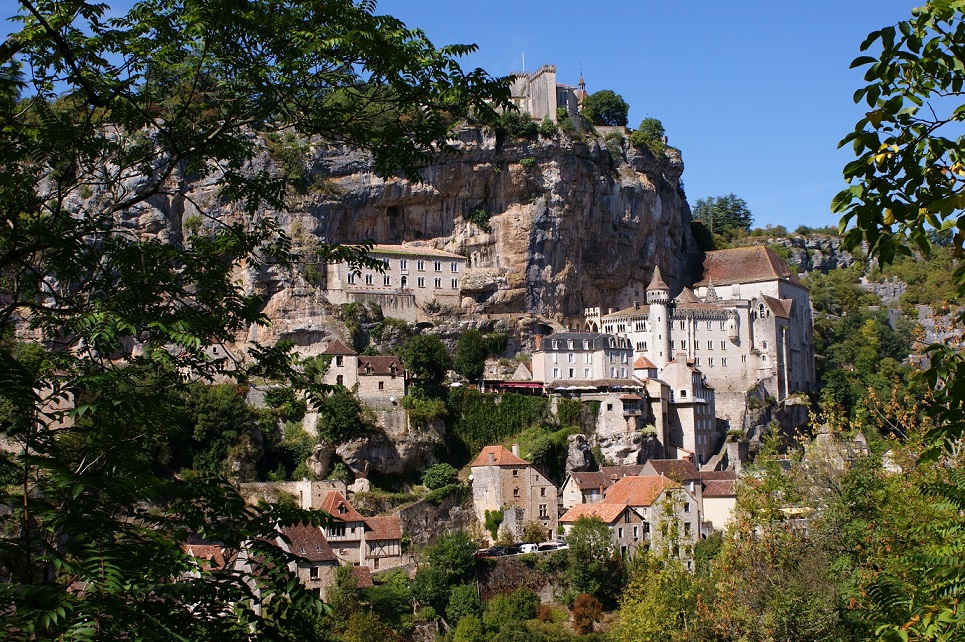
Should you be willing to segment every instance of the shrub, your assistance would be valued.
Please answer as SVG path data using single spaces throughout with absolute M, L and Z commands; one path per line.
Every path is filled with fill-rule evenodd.
M 545 138 L 552 138 L 556 133 L 558 128 L 554 122 L 547 116 L 541 122 L 538 130 L 540 135 Z
M 439 463 L 432 466 L 426 470 L 422 478 L 422 483 L 431 490 L 435 490 L 454 483 L 457 481 L 458 471 L 448 463 Z
M 660 120 L 653 118 L 645 118 L 637 129 L 629 135 L 631 144 L 638 148 L 647 147 L 656 158 L 661 159 L 665 157 L 665 130 Z
M 484 514 L 484 527 L 491 535 L 493 540 L 498 539 L 499 530 L 504 518 L 504 514 L 502 510 L 486 510 Z
M 497 123 L 496 128 L 497 134 L 501 134 L 513 138 L 534 138 L 538 132 L 538 126 L 529 115 L 518 111 L 507 111 L 501 115 Z
M 477 208 L 472 210 L 466 217 L 467 221 L 475 225 L 484 232 L 491 232 L 490 217 L 484 209 Z
M 592 632 L 594 623 L 602 620 L 602 605 L 599 600 L 586 593 L 580 593 L 576 598 L 572 609 L 574 630 L 580 635 L 584 635 Z
M 536 159 L 533 157 L 525 157 L 520 160 L 520 165 L 525 168 L 532 168 L 536 163 Z

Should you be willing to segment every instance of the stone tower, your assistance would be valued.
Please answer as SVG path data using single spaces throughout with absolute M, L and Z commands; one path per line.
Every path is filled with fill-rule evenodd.
M 671 360 L 670 339 L 670 313 L 669 309 L 670 295 L 669 286 L 663 281 L 658 265 L 654 270 L 652 279 L 646 291 L 647 301 L 649 308 L 648 322 L 651 330 L 651 359 L 658 369 L 662 369 Z

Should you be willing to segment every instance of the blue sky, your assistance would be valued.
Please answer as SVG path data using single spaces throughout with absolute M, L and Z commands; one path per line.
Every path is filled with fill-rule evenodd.
M 548 63 L 556 64 L 558 81 L 576 85 L 582 65 L 588 93 L 611 88 L 629 102 L 631 127 L 648 115 L 662 120 L 672 145 L 682 150 L 685 167 L 683 178 L 691 207 L 702 197 L 734 193 L 746 200 L 757 225 L 837 225 L 837 217 L 828 210 L 832 196 L 845 186 L 840 174 L 851 150 L 837 150 L 837 142 L 850 131 L 863 112 L 852 101 L 852 93 L 862 85 L 862 73 L 849 67 L 867 33 L 906 18 L 920 2 L 885 0 L 707 0 L 703 1 L 635 0 L 475 0 L 380 0 L 376 12 L 394 15 L 411 27 L 421 27 L 435 44 L 476 43 L 481 49 L 464 63 L 501 76 L 521 69 L 523 53 L 528 71 Z

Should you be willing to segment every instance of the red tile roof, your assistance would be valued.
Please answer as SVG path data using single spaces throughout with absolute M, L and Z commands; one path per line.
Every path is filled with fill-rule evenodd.
M 784 299 L 780 300 L 766 295 L 762 295 L 763 300 L 774 315 L 783 318 L 790 318 L 790 314 L 793 303 L 793 300 L 789 299 Z
M 700 471 L 700 478 L 702 481 L 721 480 L 738 480 L 738 475 L 732 470 L 724 470 L 720 471 Z
M 320 509 L 330 514 L 341 521 L 350 522 L 361 522 L 365 520 L 350 503 L 338 491 L 329 491 L 322 503 Z
M 489 455 L 493 454 L 493 465 L 499 466 L 508 465 L 528 465 L 528 462 L 515 455 L 505 447 L 500 445 L 484 447 L 478 456 L 470 465 L 472 467 L 490 466 Z
M 630 506 L 651 506 L 661 494 L 665 488 L 678 488 L 678 484 L 665 477 L 657 476 L 630 476 L 622 478 L 605 491 L 604 498 L 604 503 L 624 503 Z
M 694 286 L 706 286 L 711 279 L 716 286 L 737 283 L 745 283 L 778 279 L 784 279 L 799 285 L 803 285 L 798 277 L 776 253 L 764 246 L 753 246 L 708 252 L 705 256 L 703 278 Z
M 430 247 L 418 245 L 399 245 L 377 244 L 372 247 L 370 254 L 383 254 L 413 256 L 422 256 L 443 258 L 460 259 L 465 260 L 465 256 Z
M 359 356 L 358 374 L 361 376 L 379 376 L 402 375 L 405 370 L 400 360 L 395 356 Z
M 201 561 L 200 566 L 205 569 L 215 568 L 220 569 L 225 567 L 225 558 L 221 547 L 217 545 L 192 545 L 186 544 L 182 546 L 182 550 L 189 555 L 196 558 Z
M 369 588 L 374 587 L 374 582 L 369 568 L 364 566 L 354 566 L 350 569 L 356 581 L 356 588 Z
M 607 503 L 577 504 L 571 507 L 563 516 L 559 518 L 559 523 L 572 523 L 577 521 L 581 517 L 598 517 L 605 523 L 610 524 L 619 519 L 628 505 L 624 502 L 622 503 Z
M 705 482 L 702 493 L 704 498 L 715 497 L 736 497 L 736 490 L 735 492 L 736 480 L 712 480 Z
M 366 541 L 389 540 L 394 540 L 401 539 L 402 535 L 402 530 L 400 518 L 396 515 L 388 516 L 366 518 L 365 522 L 368 530 L 365 535 Z
M 676 459 L 652 459 L 647 462 L 653 469 L 657 475 L 662 475 L 675 481 L 682 482 L 700 479 L 701 475 L 692 462 L 686 460 Z
M 335 339 L 322 354 L 326 355 L 341 356 L 354 356 L 359 354 L 353 350 L 337 339 Z
M 337 561 L 336 556 L 325 538 L 320 527 L 307 525 L 298 525 L 281 529 L 283 534 L 289 539 L 290 552 L 312 562 Z
M 644 356 L 639 356 L 636 360 L 633 365 L 634 369 L 656 369 L 657 367 L 654 363 Z

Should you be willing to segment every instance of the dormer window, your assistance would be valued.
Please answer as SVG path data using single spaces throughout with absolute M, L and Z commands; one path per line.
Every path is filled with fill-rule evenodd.
M 337 512 L 342 515 L 346 514 L 347 513 L 347 509 L 344 504 L 340 504 L 337 508 Z

